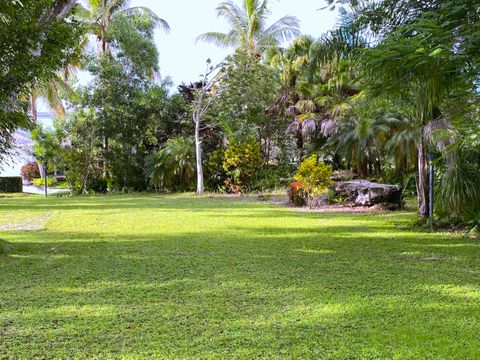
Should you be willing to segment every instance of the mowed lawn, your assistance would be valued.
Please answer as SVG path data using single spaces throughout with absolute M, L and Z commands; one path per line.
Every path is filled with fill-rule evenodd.
M 193 196 L 126 195 L 72 198 L 13 197 L 0 199 L 0 237 L 5 254 L 0 255 L 0 359 L 120 358 L 124 359 L 163 358 L 207 358 L 417 359 L 480 359 L 480 243 L 460 236 L 415 232 L 410 226 L 416 215 L 406 212 L 378 214 L 327 214 L 303 212 L 267 203 Z

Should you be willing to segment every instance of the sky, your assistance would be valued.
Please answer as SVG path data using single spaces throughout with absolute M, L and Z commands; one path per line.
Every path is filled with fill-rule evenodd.
M 150 0 L 132 0 L 129 6 L 147 6 L 159 16 L 167 21 L 171 28 L 170 33 L 156 32 L 156 41 L 159 52 L 160 71 L 162 78 L 170 77 L 176 85 L 185 82 L 197 81 L 205 70 L 206 61 L 209 57 L 214 65 L 220 62 L 233 50 L 229 49 L 222 49 L 212 44 L 196 42 L 196 38 L 199 34 L 210 31 L 219 31 L 223 32 L 229 28 L 223 18 L 217 18 L 215 10 L 221 0 L 176 0 L 172 1 Z M 296 16 L 300 21 L 302 33 L 318 37 L 334 27 L 337 19 L 337 13 L 327 9 L 321 10 L 327 3 L 323 0 L 270 0 L 271 13 L 267 26 L 286 15 Z M 241 0 L 236 0 L 238 4 Z

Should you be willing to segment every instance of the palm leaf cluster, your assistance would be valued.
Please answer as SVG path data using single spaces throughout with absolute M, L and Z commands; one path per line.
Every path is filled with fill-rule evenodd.
M 169 139 L 162 148 L 146 158 L 145 163 L 145 169 L 146 175 L 153 186 L 160 189 L 171 188 L 179 190 L 183 190 L 191 184 L 196 172 L 195 143 L 192 138 L 186 138 L 178 137 Z
M 199 36 L 197 40 L 202 41 L 210 42 L 222 47 L 233 47 L 242 48 L 251 54 L 256 55 L 262 55 L 269 49 L 277 47 L 282 43 L 293 39 L 299 35 L 299 23 L 298 19 L 292 16 L 285 16 L 267 27 L 267 19 L 270 14 L 268 6 L 268 0 L 243 0 L 240 7 L 234 2 L 229 0 L 221 3 L 216 10 L 218 16 L 224 18 L 231 28 L 227 33 L 215 32 L 208 32 Z

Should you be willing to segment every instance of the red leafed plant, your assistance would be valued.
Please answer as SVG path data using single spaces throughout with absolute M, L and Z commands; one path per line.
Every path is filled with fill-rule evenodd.
M 36 178 L 40 178 L 40 173 L 39 169 L 38 164 L 34 162 L 30 162 L 22 166 L 21 171 L 21 176 L 29 181 L 30 181 Z
M 293 181 L 289 186 L 287 192 L 288 198 L 290 203 L 296 206 L 304 206 L 306 203 L 305 193 L 303 189 L 303 183 L 300 181 Z
M 228 193 L 237 194 L 237 195 L 242 193 L 242 189 L 239 181 L 236 183 L 228 179 L 224 181 L 225 185 L 226 188 Z

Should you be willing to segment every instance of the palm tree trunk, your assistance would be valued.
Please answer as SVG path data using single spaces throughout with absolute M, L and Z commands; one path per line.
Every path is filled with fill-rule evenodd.
M 297 147 L 299 151 L 299 162 L 301 162 L 303 160 L 304 156 L 304 140 L 301 128 L 300 130 L 297 131 Z
M 418 202 L 419 214 L 420 218 L 428 218 L 428 183 L 427 162 L 425 150 L 423 139 L 422 139 L 419 144 L 417 149 L 418 153 L 417 155 L 418 159 L 418 169 L 417 190 Z

